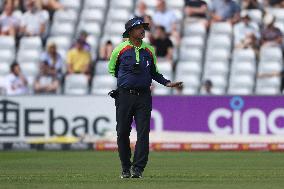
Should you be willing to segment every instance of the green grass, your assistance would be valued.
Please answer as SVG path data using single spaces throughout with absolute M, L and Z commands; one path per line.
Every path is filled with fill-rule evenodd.
M 101 152 L 87 151 L 81 152 L 78 151 L 74 152 L 0 152 L 0 188 L 5 189 L 28 188 L 26 189 L 43 188 L 45 189 L 56 188 L 60 189 L 65 188 L 83 189 L 96 188 L 108 189 L 106 188 L 141 189 L 153 188 L 158 189 L 172 188 L 177 189 L 181 188 L 232 189 L 238 188 L 242 189 L 279 188 L 284 189 L 284 153 L 258 152 L 194 152 L 190 153 L 170 152 L 151 152 L 148 165 L 143 175 L 143 179 L 119 179 L 120 169 L 118 156 L 116 152 Z

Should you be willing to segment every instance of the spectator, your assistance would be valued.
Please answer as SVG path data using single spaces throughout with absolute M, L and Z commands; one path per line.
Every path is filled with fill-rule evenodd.
M 202 0 L 185 0 L 185 7 L 184 11 L 186 16 L 188 16 L 188 18 L 186 18 L 186 21 L 191 23 L 192 22 L 199 22 L 203 23 L 206 27 L 207 28 L 209 23 L 207 17 L 208 7 L 206 2 Z
M 57 1 L 59 0 L 40 0 L 42 5 L 44 9 L 54 11 L 62 9 L 64 9 L 64 6 L 59 2 Z
M 85 40 L 84 42 L 82 39 L 78 39 L 74 48 L 70 49 L 67 53 L 67 74 L 71 74 L 78 73 L 85 74 L 88 76 L 89 80 L 91 79 L 90 75 L 91 61 L 91 56 L 89 52 L 84 49 Z
M 49 17 L 48 13 L 45 11 L 40 9 L 42 8 L 37 4 L 36 4 L 35 0 L 26 0 L 26 6 L 27 10 L 23 15 L 21 25 L 21 34 L 24 36 L 40 36 L 44 41 L 46 37 L 46 35 L 47 25 Z
M 235 1 L 231 0 L 212 0 L 212 7 L 211 16 L 212 22 L 223 22 L 225 21 L 234 24 L 239 21 L 240 15 L 240 7 Z
M 41 56 L 41 63 L 46 62 L 57 77 L 60 81 L 62 79 L 63 75 L 63 59 L 59 53 L 57 51 L 57 47 L 55 43 L 51 42 L 47 44 L 46 50 Z
M 21 72 L 20 67 L 18 63 L 13 63 L 10 67 L 10 74 L 7 75 L 5 79 L 5 90 L 7 95 L 23 95 L 28 93 L 28 89 L 27 87 L 28 83 L 25 77 Z
M 264 18 L 264 28 L 261 33 L 262 38 L 261 45 L 266 46 L 277 46 L 282 47 L 282 37 L 283 37 L 282 33 L 280 29 L 274 26 L 275 21 L 275 17 L 274 16 L 270 14 L 266 14 Z
M 87 42 L 88 34 L 87 32 L 83 30 L 83 31 L 80 32 L 79 35 L 78 39 L 82 40 L 84 44 L 83 45 L 84 50 L 90 52 L 91 52 L 91 45 Z M 71 48 L 74 48 L 76 46 L 77 40 L 76 40 L 74 44 L 73 44 Z
M 164 27 L 162 26 L 157 26 L 155 32 L 156 32 L 154 38 L 152 42 L 152 44 L 155 48 L 156 53 L 157 57 L 161 58 L 165 58 L 170 61 L 172 62 L 173 58 L 173 44 L 172 42 L 167 35 Z
M 50 68 L 48 62 L 45 62 L 40 65 L 40 72 L 39 74 L 36 78 L 34 85 L 34 92 L 37 94 L 55 94 L 59 88 L 59 82 L 55 75 L 53 69 L 55 68 Z
M 262 7 L 257 0 L 242 0 L 241 6 L 242 8 L 242 10 L 253 9 L 258 9 L 262 10 Z
M 177 18 L 174 12 L 166 8 L 166 4 L 165 0 L 157 0 L 156 10 L 153 16 L 153 21 L 155 25 L 159 25 L 164 27 L 167 33 L 170 34 L 175 30 L 177 23 Z
M 142 18 L 144 18 L 144 22 L 149 24 L 149 30 L 150 28 L 149 32 L 147 29 L 145 32 L 145 36 L 144 40 L 149 43 L 151 42 L 153 38 L 153 34 L 155 33 L 155 28 L 152 17 L 150 15 L 146 15 Z
M 149 15 L 149 12 L 147 6 L 143 0 L 139 0 L 136 5 L 136 7 L 134 13 L 134 17 L 143 17 L 147 15 L 148 13 Z
M 201 94 L 206 95 L 212 95 L 212 92 L 213 84 L 211 80 L 208 79 L 204 81 L 201 88 Z
M 247 12 L 242 12 L 241 17 L 241 22 L 237 23 L 234 27 L 234 31 L 235 47 L 238 48 L 251 48 L 255 50 L 257 50 L 258 44 L 259 46 L 258 41 L 260 38 L 260 33 L 258 25 L 256 23 L 252 22 Z
M 114 48 L 113 45 L 113 43 L 109 40 L 107 40 L 104 45 L 101 46 L 99 54 L 99 59 L 102 60 L 109 60 L 112 52 Z
M 15 14 L 13 11 L 14 11 L 14 6 L 13 1 L 6 1 L 4 5 L 4 10 L 0 17 L 0 35 L 7 35 L 16 37 L 17 32 L 18 32 L 20 21 L 20 20 Z
M 282 0 L 264 0 L 264 5 L 267 6 L 280 8 L 284 8 L 284 1 Z

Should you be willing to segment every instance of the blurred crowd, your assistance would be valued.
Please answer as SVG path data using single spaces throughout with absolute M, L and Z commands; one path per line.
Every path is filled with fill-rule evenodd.
M 110 39 L 101 45 L 96 57 L 92 57 L 90 45 L 86 40 L 89 34 L 85 31 L 81 31 L 73 42 L 65 57 L 60 54 L 55 43 L 46 43 L 49 36 L 49 28 L 53 18 L 54 13 L 65 8 L 58 0 L 6 0 L 2 2 L 2 7 L 0 19 L 0 35 L 13 36 L 17 42 L 24 36 L 39 36 L 42 41 L 44 51 L 41 56 L 39 64 L 40 70 L 33 85 L 33 91 L 37 94 L 52 94 L 60 92 L 60 86 L 64 84 L 64 78 L 70 74 L 85 74 L 91 83 L 94 67 L 97 60 L 108 60 L 114 47 L 115 46 Z M 270 14 L 266 9 L 273 7 L 284 8 L 284 1 L 280 0 L 243 0 L 239 1 L 229 0 L 213 0 L 209 1 L 197 0 L 184 0 L 183 18 L 184 24 L 193 23 L 202 23 L 209 31 L 212 24 L 218 22 L 227 22 L 233 25 L 234 44 L 234 48 L 251 48 L 257 53 L 262 46 L 277 46 L 283 48 L 283 28 L 279 28 L 275 23 L 276 19 L 274 15 Z M 158 57 L 162 61 L 167 61 L 174 67 L 177 59 L 176 52 L 180 45 L 183 36 L 180 21 L 174 11 L 168 8 L 165 0 L 157 0 L 155 10 L 151 11 L 147 6 L 146 0 L 137 0 L 133 16 L 143 17 L 145 22 L 149 23 L 151 30 L 146 32 L 146 41 L 154 46 Z M 20 68 L 19 63 L 15 62 L 10 67 L 10 73 L 5 80 L 4 89 L 8 95 L 27 94 L 28 83 Z M 262 12 L 263 22 L 257 22 L 250 17 L 249 10 L 258 9 Z M 204 81 L 206 88 L 212 86 L 212 81 Z M 205 90 L 205 94 L 211 93 L 210 90 Z

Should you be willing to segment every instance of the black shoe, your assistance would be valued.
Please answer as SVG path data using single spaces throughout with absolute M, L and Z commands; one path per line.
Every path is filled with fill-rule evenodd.
M 142 178 L 142 171 L 138 168 L 136 167 L 132 167 L 132 171 L 131 178 Z
M 130 178 L 131 176 L 131 174 L 129 170 L 123 170 L 121 174 L 121 177 L 119 177 L 123 179 L 124 178 Z

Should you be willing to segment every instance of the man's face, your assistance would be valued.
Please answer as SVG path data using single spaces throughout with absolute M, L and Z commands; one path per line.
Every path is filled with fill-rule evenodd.
M 145 30 L 143 26 L 144 25 L 140 25 L 135 27 L 130 31 L 130 36 L 132 36 L 134 38 L 139 39 L 143 39 L 145 36 Z
M 21 70 L 20 69 L 19 65 L 18 65 L 14 67 L 13 71 L 16 76 L 20 75 Z

